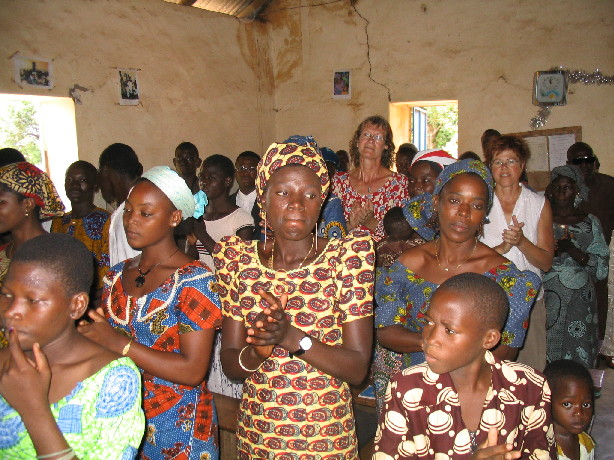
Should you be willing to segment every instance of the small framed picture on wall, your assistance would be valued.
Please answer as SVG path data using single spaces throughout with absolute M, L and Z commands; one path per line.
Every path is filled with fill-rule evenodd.
M 51 60 L 47 60 L 33 57 L 26 57 L 17 55 L 13 57 L 14 65 L 14 79 L 17 84 L 31 87 L 35 87 L 47 89 L 53 88 L 53 83 L 52 64 Z
M 351 71 L 333 71 L 333 99 L 351 99 Z
M 138 69 L 118 69 L 118 77 L 120 98 L 118 103 L 121 105 L 138 105 L 140 102 L 140 95 L 138 77 Z

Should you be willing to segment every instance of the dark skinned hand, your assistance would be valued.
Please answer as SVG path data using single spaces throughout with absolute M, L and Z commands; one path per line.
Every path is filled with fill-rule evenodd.
M 112 350 L 113 345 L 117 344 L 117 336 L 120 336 L 110 325 L 104 316 L 102 308 L 88 311 L 88 315 L 92 321 L 83 320 L 79 321 L 77 329 L 81 334 L 98 344 L 107 349 Z
M 258 314 L 247 331 L 247 335 L 246 342 L 252 345 L 258 355 L 263 358 L 269 357 L 275 345 L 282 343 L 285 338 L 290 327 L 290 323 L 284 311 L 287 300 L 287 294 L 283 294 L 279 299 L 267 292 L 259 289 L 258 294 L 270 305 L 263 308 L 262 312 Z
M 35 343 L 32 350 L 34 357 L 34 362 L 26 356 L 21 348 L 16 330 L 9 330 L 9 345 L 10 357 L 5 361 L 0 369 L 0 393 L 11 406 L 21 415 L 35 408 L 49 407 L 49 401 L 48 397 L 51 379 L 51 371 L 46 357 L 39 344 Z
M 512 444 L 497 444 L 498 440 L 498 433 L 496 427 L 491 427 L 488 434 L 488 439 L 477 448 L 476 452 L 471 456 L 472 460 L 509 460 L 521 458 L 521 452 L 512 450 Z
M 571 238 L 567 237 L 556 241 L 555 249 L 555 253 L 558 257 L 559 256 L 563 253 L 567 253 L 569 254 L 571 250 L 572 252 L 576 249 L 577 249 L 573 243 Z

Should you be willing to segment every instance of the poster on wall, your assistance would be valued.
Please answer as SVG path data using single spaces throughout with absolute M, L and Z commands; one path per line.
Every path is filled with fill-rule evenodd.
M 334 71 L 333 76 L 333 99 L 351 99 L 351 71 Z
M 47 89 L 53 88 L 53 83 L 52 64 L 51 60 L 47 60 L 33 57 L 26 57 L 17 55 L 13 57 L 14 65 L 14 81 L 19 84 L 30 87 L 35 87 Z
M 119 102 L 120 105 L 138 105 L 140 102 L 140 96 L 138 80 L 138 69 L 118 69 L 118 77 L 120 97 Z

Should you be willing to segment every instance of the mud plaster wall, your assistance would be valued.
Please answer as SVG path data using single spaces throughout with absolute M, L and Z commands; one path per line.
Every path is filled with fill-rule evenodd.
M 500 0 L 485 2 L 481 0 L 359 0 L 355 4 L 361 19 L 348 0 L 317 7 L 315 0 L 274 0 L 267 10 L 268 24 L 242 23 L 228 16 L 170 4 L 160 0 L 3 0 L 0 4 L 0 49 L 4 64 L 0 68 L 0 92 L 65 96 L 75 83 L 94 90 L 82 94 L 83 104 L 75 107 L 80 158 L 96 162 L 100 151 L 112 141 L 132 144 L 146 167 L 169 162 L 176 144 L 187 139 L 197 144 L 203 156 L 221 152 L 233 157 L 244 149 L 264 150 L 271 142 L 295 133 L 312 133 L 321 145 L 344 149 L 357 124 L 367 115 L 378 113 L 388 116 L 388 88 L 393 102 L 452 99 L 460 100 L 459 150 L 479 150 L 479 136 L 489 126 L 504 132 L 526 131 L 537 109 L 531 102 L 533 72 L 559 65 L 591 71 L 598 67 L 606 74 L 614 74 L 614 2 L 601 0 L 574 1 L 570 0 Z M 613 87 L 573 85 L 567 106 L 554 108 L 546 128 L 582 125 L 584 140 L 593 145 L 602 162 L 602 171 L 614 175 Z M 10 56 L 16 52 L 54 59 L 56 85 L 53 90 L 22 89 L 13 82 Z M 142 107 L 118 106 L 116 67 L 140 68 Z M 353 85 L 351 101 L 331 99 L 332 70 L 352 70 Z M 373 82 L 369 79 L 365 30 L 366 18 L 368 29 Z
M 597 0 L 582 1 L 558 0 L 533 1 L 529 0 L 428 0 L 358 0 L 355 8 L 367 20 L 373 79 L 385 86 L 370 81 L 364 20 L 354 10 L 348 0 L 323 6 L 307 6 L 318 2 L 302 0 L 282 0 L 273 2 L 268 11 L 274 79 L 275 134 L 279 138 L 298 132 L 313 134 L 319 144 L 337 149 L 345 148 L 358 123 L 366 116 L 377 113 L 388 116 L 388 87 L 393 102 L 453 99 L 459 101 L 459 151 L 471 150 L 481 152 L 479 140 L 484 129 L 493 127 L 503 132 L 529 131 L 529 121 L 538 111 L 531 103 L 533 73 L 559 65 L 591 72 L 598 68 L 605 74 L 614 75 L 614 2 Z M 614 175 L 614 86 L 586 86 L 578 84 L 570 87 L 567 106 L 554 108 L 545 129 L 579 125 L 583 127 L 583 140 L 592 145 L 600 158 L 602 172 Z M 351 101 L 331 99 L 333 70 L 351 70 L 353 82 Z
M 100 152 L 112 142 L 125 142 L 134 148 L 146 169 L 157 164 L 171 164 L 175 146 L 182 141 L 191 141 L 200 149 L 202 158 L 215 152 L 234 157 L 243 150 L 261 150 L 272 136 L 271 86 L 267 77 L 266 35 L 259 23 L 245 24 L 229 16 L 171 4 L 160 0 L 1 0 L 0 5 L 0 55 L 4 61 L 0 69 L 0 92 L 57 96 L 68 96 L 68 90 L 76 83 L 92 90 L 81 94 L 82 105 L 75 105 L 79 157 L 97 164 Z M 20 88 L 13 80 L 11 55 L 17 51 L 24 55 L 54 59 L 55 89 Z M 119 106 L 116 68 L 138 68 L 142 104 L 135 107 Z

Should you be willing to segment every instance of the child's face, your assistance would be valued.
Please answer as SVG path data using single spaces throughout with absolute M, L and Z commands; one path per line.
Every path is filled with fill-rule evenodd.
M 435 185 L 435 181 L 440 173 L 427 161 L 417 161 L 411 168 L 409 177 L 410 185 L 410 194 L 412 197 L 427 193 L 433 193 Z
M 35 263 L 13 262 L 0 290 L 0 313 L 2 317 L 2 322 L 7 331 L 11 328 L 16 329 L 22 350 L 31 350 L 34 343 L 38 342 L 43 348 L 58 338 L 70 327 L 74 327 L 75 318 L 71 318 L 70 310 L 71 300 L 62 288 L 58 289 L 60 281 L 50 270 Z
M 573 378 L 567 378 L 557 384 L 556 389 L 552 394 L 552 411 L 555 429 L 556 434 L 578 434 L 584 431 L 588 426 L 593 415 L 593 388 L 587 384 L 583 379 Z
M 487 344 L 487 332 L 483 326 L 478 323 L 472 314 L 466 314 L 473 310 L 467 303 L 467 299 L 455 292 L 439 289 L 433 296 L 432 300 L 425 316 L 427 323 L 424 327 L 422 334 L 422 345 L 427 363 L 432 371 L 438 374 L 448 373 L 482 360 L 486 348 L 491 348 Z

